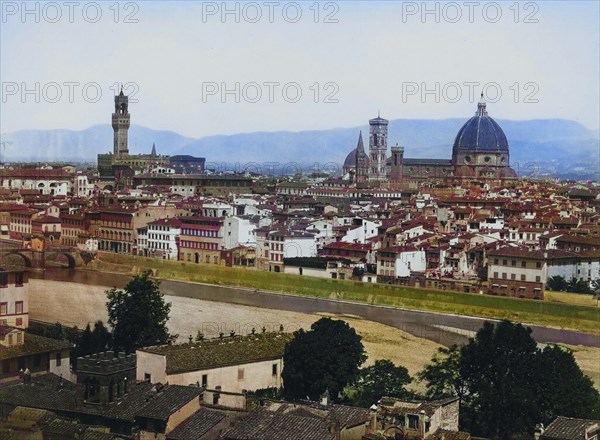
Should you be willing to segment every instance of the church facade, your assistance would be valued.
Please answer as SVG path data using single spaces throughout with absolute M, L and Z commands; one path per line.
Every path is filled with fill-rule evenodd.
M 388 156 L 388 121 L 379 116 L 369 121 L 369 148 L 366 152 L 361 131 L 359 135 L 357 147 L 348 154 L 343 165 L 343 174 L 356 184 L 377 184 L 383 182 L 391 183 L 412 180 L 498 180 L 513 179 L 517 177 L 515 172 L 509 165 L 509 146 L 506 136 L 498 124 L 488 115 L 487 106 L 482 94 L 475 115 L 462 126 L 454 141 L 451 159 L 413 159 L 404 157 L 404 147 L 396 145 L 390 148 L 391 155 Z

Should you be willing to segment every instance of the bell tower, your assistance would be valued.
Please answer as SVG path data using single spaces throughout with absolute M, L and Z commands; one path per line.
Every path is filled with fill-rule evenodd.
M 386 165 L 387 147 L 388 125 L 389 121 L 383 118 L 382 119 L 378 113 L 378 117 L 369 121 L 370 129 L 369 149 L 370 169 L 369 176 L 371 180 L 381 181 L 386 179 Z
M 394 181 L 398 181 L 402 180 L 403 176 L 403 163 L 404 147 L 396 145 L 391 147 L 392 156 L 391 161 L 391 165 L 390 180 Z
M 114 98 L 115 104 L 115 111 L 112 115 L 112 125 L 114 132 L 114 156 L 128 156 L 128 130 L 130 126 L 130 115 L 128 111 L 128 97 L 124 95 L 122 87 L 120 93 Z

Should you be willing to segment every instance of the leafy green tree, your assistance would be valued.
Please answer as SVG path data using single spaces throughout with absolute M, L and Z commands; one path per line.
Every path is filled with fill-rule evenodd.
M 111 348 L 112 346 L 112 335 L 108 329 L 100 319 L 94 323 L 94 328 L 91 334 L 91 345 L 93 348 L 94 352 L 101 352 Z
M 581 372 L 571 353 L 556 346 L 550 346 L 540 350 L 531 335 L 531 329 L 505 320 L 495 325 L 486 322 L 469 343 L 459 348 L 442 349 L 418 376 L 427 383 L 427 396 L 434 398 L 456 395 L 461 398 L 460 427 L 474 436 L 498 439 L 526 438 L 537 422 L 549 424 L 557 415 L 594 419 L 600 417 L 600 395 L 593 387 L 591 380 Z
M 333 400 L 337 400 L 344 387 L 356 380 L 360 366 L 366 359 L 362 338 L 345 321 L 322 318 L 311 325 L 311 331 L 299 330 L 294 333 L 294 338 L 286 347 L 284 354 L 284 367 L 282 374 L 284 389 L 284 395 L 287 399 L 294 400 L 305 399 L 318 400 L 324 392 L 328 391 Z
M 547 425 L 558 415 L 569 417 L 600 420 L 600 395 L 593 385 L 591 379 L 584 374 L 577 364 L 571 351 L 559 346 L 551 345 L 539 351 L 538 356 L 536 376 L 538 375 L 537 388 L 540 401 L 538 407 L 540 409 L 539 420 Z
M 80 333 L 75 341 L 75 346 L 73 350 L 71 350 L 71 363 L 76 370 L 77 366 L 77 358 L 80 357 L 104 351 L 111 348 L 112 344 L 112 336 L 109 330 L 105 326 L 103 322 L 99 320 L 94 325 L 93 331 L 88 323 L 83 332 Z
M 405 388 L 412 380 L 406 368 L 402 366 L 397 366 L 389 360 L 377 360 L 374 365 L 360 369 L 356 385 L 358 393 L 354 403 L 359 406 L 368 407 L 377 403 L 383 396 L 400 398 L 409 396 L 410 392 Z
M 574 276 L 567 284 L 566 290 L 572 292 L 577 293 L 588 294 L 592 293 L 592 289 L 591 289 L 589 284 L 586 280 L 576 279 Z
M 426 395 L 428 399 L 438 399 L 457 396 L 462 399 L 464 392 L 464 383 L 459 371 L 461 356 L 461 350 L 457 345 L 453 345 L 449 348 L 441 347 L 428 365 L 417 375 L 418 379 L 426 383 L 427 388 Z
M 150 271 L 134 276 L 123 290 L 114 288 L 107 292 L 108 301 L 107 305 L 109 318 L 108 323 L 113 327 L 113 349 L 131 352 L 138 348 L 146 346 L 164 344 L 171 339 L 166 325 L 169 318 L 171 304 L 165 302 L 162 294 L 159 289 L 159 282 L 150 278 Z
M 549 277 L 547 281 L 546 286 L 549 290 L 556 291 L 566 291 L 567 289 L 568 284 L 564 277 L 557 275 L 555 276 Z
M 504 439 L 508 439 L 517 434 L 523 434 L 538 421 L 533 410 L 538 400 L 533 385 L 536 380 L 535 374 L 537 345 L 531 336 L 531 329 L 507 321 L 503 321 L 495 325 L 487 321 L 472 340 L 462 349 L 459 370 L 467 391 L 463 397 L 463 424 L 462 428 L 478 436 Z

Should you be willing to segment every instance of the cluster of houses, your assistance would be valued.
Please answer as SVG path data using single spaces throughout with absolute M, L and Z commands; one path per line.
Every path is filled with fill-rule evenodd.
M 509 186 L 494 186 L 490 183 L 450 185 L 406 181 L 402 185 L 369 187 L 326 177 L 286 179 L 278 183 L 257 177 L 217 176 L 223 184 L 217 192 L 196 185 L 189 195 L 179 187 L 178 180 L 165 185 L 140 184 L 136 188 L 117 191 L 99 188 L 93 176 L 64 167 L 51 169 L 4 170 L 0 187 L 0 237 L 29 247 L 34 239 L 42 240 L 45 246 L 62 246 L 89 252 L 113 252 L 206 265 L 244 266 L 260 270 L 310 276 L 408 285 L 542 300 L 547 278 L 557 275 L 590 283 L 600 277 L 600 187 L 595 184 L 564 184 L 548 181 L 512 180 Z M 238 186 L 241 178 L 251 181 L 250 185 Z

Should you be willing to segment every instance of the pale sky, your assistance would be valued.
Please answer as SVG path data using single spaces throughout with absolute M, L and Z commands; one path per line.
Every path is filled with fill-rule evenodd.
M 76 2 L 71 11 L 63 2 L 26 4 L 32 10 L 24 15 L 22 2 L 2 2 L 0 71 L 2 86 L 0 134 L 23 129 L 84 129 L 93 125 L 110 123 L 116 84 L 123 83 L 139 102 L 130 104 L 131 122 L 157 130 L 172 130 L 191 137 L 259 131 L 306 130 L 363 125 L 378 112 L 387 119 L 405 118 L 418 119 L 468 118 L 474 113 L 483 85 L 489 102 L 500 88 L 502 97 L 487 107 L 492 118 L 517 120 L 555 118 L 573 119 L 591 129 L 599 128 L 599 1 L 475 2 L 471 9 L 466 2 L 283 2 L 227 3 L 230 13 L 222 17 L 222 2 L 121 2 Z M 475 90 L 475 100 L 469 100 L 470 89 Z M 299 89 L 302 95 L 297 102 L 293 102 Z M 240 102 L 235 102 L 237 82 Z M 68 90 L 74 90 L 71 103 Z M 224 88 L 233 91 L 222 96 Z

